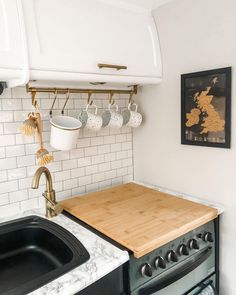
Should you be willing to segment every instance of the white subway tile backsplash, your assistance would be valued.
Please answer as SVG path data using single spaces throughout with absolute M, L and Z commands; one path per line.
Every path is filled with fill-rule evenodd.
M 31 187 L 32 179 L 32 177 L 28 177 L 26 178 L 20 179 L 18 180 L 19 184 L 19 188 L 20 190 L 24 189 L 29 188 Z
M 110 145 L 100 145 L 102 146 L 98 146 L 98 154 L 106 154 L 110 152 Z
M 78 167 L 84 167 L 90 165 L 91 165 L 91 157 L 83 157 L 85 158 L 80 158 L 76 161 L 78 162 Z
M 18 182 L 16 181 L 6 181 L 1 183 L 0 184 L 0 194 L 9 193 L 7 192 L 17 191 L 18 189 Z
M 111 144 L 111 152 L 114 152 L 121 151 L 122 147 L 121 143 L 114 143 L 116 144 Z
M 81 138 L 79 137 L 77 144 L 77 148 L 89 147 L 91 144 L 91 139 L 89 138 Z
M 117 169 L 122 167 L 122 160 L 117 160 L 112 162 L 111 163 L 111 168 L 113 169 Z
M 116 135 L 116 141 L 117 143 L 121 142 L 125 142 L 126 140 L 126 134 L 118 134 L 120 135 Z
M 7 146 L 6 149 L 6 157 L 12 157 L 21 156 L 25 155 L 25 149 L 24 145 L 15 145 L 13 146 Z
M 5 169 L 9 169 L 16 168 L 16 158 L 3 158 L 5 159 L 0 159 L 0 168 L 1 170 Z
M 57 152 L 53 152 L 54 161 L 67 160 L 70 158 L 70 154 L 69 151 L 55 151 Z
M 116 159 L 116 153 L 114 152 L 110 153 L 105 154 L 105 162 L 111 161 L 110 162 L 117 160 Z
M 21 124 L 21 122 L 13 122 L 15 123 L 9 122 L 11 123 L 4 123 L 4 134 L 14 134 L 19 133 L 19 128 Z
M 85 175 L 85 168 L 75 168 L 77 169 L 72 169 L 71 172 L 71 178 L 78 178 Z
M 20 212 L 20 203 L 13 203 L 11 204 L 0 206 L 0 216 L 3 217 L 10 215 L 12 215 L 16 214 Z
M 8 193 L 4 193 L 6 194 L 0 194 L 0 206 L 1 206 L 5 205 L 9 203 L 9 200 Z
M 106 180 L 105 179 L 105 173 L 103 172 L 95 174 L 92 175 L 92 182 L 95 183 L 102 181 Z
M 50 119 L 49 112 L 54 96 L 47 93 L 37 94 L 37 100 L 40 107 L 43 127 L 43 138 L 44 146 L 54 155 L 54 162 L 47 165 L 52 174 L 54 185 L 58 200 L 68 198 L 74 195 L 83 195 L 86 193 L 103 189 L 124 182 L 133 180 L 133 171 L 132 130 L 128 127 L 123 127 L 120 129 L 103 128 L 97 132 L 85 129 L 81 129 L 78 138 L 76 148 L 70 151 L 58 151 L 50 146 Z M 38 168 L 37 163 L 35 158 L 35 154 L 39 147 L 37 136 L 33 137 L 22 136 L 18 130 L 20 125 L 26 119 L 29 112 L 32 111 L 31 100 L 31 95 L 25 91 L 25 87 L 19 87 L 11 90 L 7 89 L 1 97 L 0 104 L 0 215 L 12 213 L 34 208 L 40 206 L 44 206 L 45 201 L 41 194 L 45 191 L 46 178 L 42 176 L 38 189 L 31 189 L 32 176 Z M 71 94 L 70 99 L 66 107 L 65 114 L 77 117 L 82 108 L 86 108 L 86 103 L 87 95 L 81 94 Z M 97 94 L 95 99 L 99 109 L 100 115 L 108 105 L 108 96 Z M 59 95 L 54 107 L 53 116 L 60 114 L 65 101 L 65 95 Z M 122 111 L 127 104 L 127 99 L 119 95 L 115 98 Z
M 105 179 L 112 179 L 117 177 L 117 175 L 116 170 L 111 170 L 106 172 L 105 173 Z
M 106 163 L 102 163 L 98 165 L 98 168 L 99 172 L 109 171 L 111 168 L 111 163 L 109 162 L 104 162 Z
M 104 155 L 95 155 L 97 156 L 93 156 L 92 159 L 92 164 L 96 164 L 103 163 L 105 158 Z
M 104 144 L 111 144 L 116 142 L 116 137 L 113 135 L 109 135 L 111 136 L 104 136 Z
M 125 167 L 123 168 L 121 168 L 117 169 L 117 176 L 125 176 L 127 173 L 127 168 Z
M 71 178 L 71 175 L 70 170 L 65 171 L 57 172 L 56 171 L 54 178 L 55 176 L 55 181 L 61 181 L 66 180 Z
M 99 183 L 91 183 L 93 184 L 86 185 L 86 193 L 94 192 L 99 190 Z
M 24 211 L 33 209 L 38 207 L 38 198 L 34 198 L 34 199 L 25 200 L 20 202 L 21 210 Z
M 21 201 L 28 199 L 28 190 L 20 190 L 18 191 L 17 191 L 9 193 L 9 197 L 10 203 L 13 203 Z
M 85 168 L 86 174 L 87 175 L 93 174 L 98 172 L 98 165 L 90 165 L 92 166 L 88 166 Z
M 84 157 L 84 149 L 80 148 L 76 149 L 74 149 L 70 151 L 70 158 L 73 159 L 77 159 L 83 157 Z
M 22 104 L 21 99 L 2 99 L 2 109 L 5 110 L 10 110 L 14 111 L 17 110 L 21 110 L 22 108 Z
M 0 147 L 0 159 L 5 157 L 5 148 L 4 147 Z
M 110 187 L 111 185 L 111 180 L 104 180 L 106 181 L 99 182 L 99 190 L 105 189 Z
M 26 136 L 25 136 L 21 134 L 16 134 L 15 136 L 16 140 L 16 144 L 25 144 L 25 146 L 28 144 L 34 143 L 35 141 L 34 137 Z M 7 136 L 11 136 L 13 135 L 9 135 Z
M 89 147 L 86 149 L 85 150 L 85 156 L 92 156 L 97 155 L 97 151 L 98 153 L 97 148 L 96 146 L 92 146 L 94 147 Z
M 13 112 L 5 111 L 0 111 L 0 122 L 9 122 L 13 121 Z
M 0 169 L 0 182 L 3 182 L 7 181 L 7 171 L 6 170 L 2 170 L 2 172 Z
M 34 155 L 28 155 L 26 156 L 21 156 L 17 157 L 17 166 L 20 167 L 25 167 L 33 165 L 35 165 L 36 161 L 36 160 Z
M 15 180 L 19 179 L 24 178 L 27 176 L 26 169 L 25 167 L 23 168 L 9 169 L 8 172 L 8 179 L 11 180 Z
M 92 178 L 89 174 L 89 176 L 84 176 L 79 178 L 78 180 L 79 186 L 82 186 L 87 185 L 92 183 Z
M 73 196 L 84 195 L 86 191 L 86 187 L 84 186 L 79 186 L 79 187 L 72 189 L 72 194 Z
M 3 123 L 0 123 L 0 135 L 4 134 L 3 133 Z
M 102 145 L 104 141 L 104 138 L 101 136 L 97 137 L 95 137 L 91 138 L 91 145 L 94 146 L 98 145 Z
M 127 158 L 127 151 L 119 151 L 121 152 L 117 152 L 116 155 L 117 159 L 123 159 Z
M 78 164 L 76 160 L 66 160 L 62 162 L 62 170 L 67 170 L 75 168 L 77 168 Z
M 74 179 L 65 180 L 63 183 L 63 189 L 66 190 L 78 187 L 78 181 L 75 177 Z
M 15 143 L 15 136 L 13 135 L 0 135 L 0 147 L 4 146 L 8 146 L 16 144 Z

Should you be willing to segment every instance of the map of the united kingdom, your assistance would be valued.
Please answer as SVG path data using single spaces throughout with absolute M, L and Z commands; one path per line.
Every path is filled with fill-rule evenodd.
M 201 126 L 202 130 L 201 129 L 200 134 L 205 134 L 209 132 L 214 132 L 223 131 L 225 126 L 225 120 L 221 118 L 219 113 L 216 110 L 212 104 L 212 101 L 214 97 L 213 95 L 209 95 L 209 93 L 212 87 L 218 82 L 218 78 L 216 76 L 212 81 L 212 85 L 207 87 L 206 90 L 200 92 L 196 92 L 194 95 L 194 100 L 196 104 L 196 107 L 192 108 L 189 113 L 186 113 L 186 127 L 191 127 L 200 123 L 200 117 L 201 113 L 203 116 L 203 120 L 200 126 Z

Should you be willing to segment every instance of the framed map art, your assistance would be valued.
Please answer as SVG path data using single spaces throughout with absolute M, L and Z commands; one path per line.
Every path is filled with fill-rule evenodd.
M 181 75 L 181 143 L 184 144 L 206 146 L 213 147 L 230 148 L 231 108 L 231 67 L 205 71 Z

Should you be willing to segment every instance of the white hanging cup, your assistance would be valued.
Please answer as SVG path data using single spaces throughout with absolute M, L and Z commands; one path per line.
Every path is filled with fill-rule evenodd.
M 79 116 L 79 120 L 81 121 L 83 129 L 84 128 L 85 128 L 96 131 L 100 130 L 102 126 L 102 118 L 101 116 L 97 114 L 98 108 L 96 105 L 93 105 L 87 104 L 86 109 L 81 112 Z M 90 107 L 95 109 L 95 112 L 93 113 L 88 111 Z
M 123 118 L 121 114 L 119 112 L 119 108 L 117 104 L 114 105 L 110 104 L 109 105 L 107 110 L 103 112 L 102 117 L 103 122 L 102 127 L 104 127 L 109 126 L 109 127 L 118 129 L 122 127 L 123 123 Z M 116 110 L 112 110 L 112 107 L 116 108 L 114 109 Z
M 60 150 L 69 150 L 75 148 L 76 146 L 77 141 L 79 132 L 79 127 L 80 129 L 82 125 L 81 122 L 77 119 L 72 117 L 66 116 L 56 116 L 52 118 L 51 118 L 50 122 L 51 126 L 51 130 L 50 143 L 53 148 Z
M 142 116 L 138 111 L 137 113 L 138 107 L 138 105 L 134 103 L 129 103 L 128 108 L 122 112 L 123 120 L 123 124 L 130 127 L 136 128 L 140 126 L 142 122 Z M 132 108 L 132 106 L 135 106 L 134 112 L 131 108 Z

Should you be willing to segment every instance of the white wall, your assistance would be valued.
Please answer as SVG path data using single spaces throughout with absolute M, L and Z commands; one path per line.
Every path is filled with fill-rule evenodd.
M 54 186 L 58 200 L 68 198 L 72 196 L 89 192 L 101 189 L 129 181 L 133 179 L 133 171 L 132 134 L 131 129 L 127 127 L 123 127 L 119 130 L 113 130 L 107 127 L 102 129 L 98 132 L 93 132 L 81 129 L 76 148 L 70 151 L 57 151 L 52 148 L 49 143 L 50 134 L 49 111 L 54 97 L 49 98 L 47 93 L 37 95 L 37 99 L 41 108 L 43 127 L 43 136 L 45 147 L 54 155 L 54 162 L 47 165 L 52 173 Z M 0 97 L 0 217 L 6 215 L 44 206 L 44 199 L 41 194 L 45 189 L 45 180 L 43 176 L 39 190 L 32 190 L 31 185 L 32 177 L 37 168 L 36 164 L 35 153 L 38 148 L 37 138 L 25 137 L 19 133 L 18 128 L 31 110 L 31 98 L 21 86 L 4 92 Z M 68 102 L 65 113 L 73 116 L 77 116 L 87 102 L 87 96 L 72 94 Z M 108 99 L 107 95 L 100 94 L 94 99 L 99 108 L 100 114 L 108 104 Z M 58 95 L 53 114 L 59 114 L 66 98 L 62 95 Z M 126 107 L 128 100 L 127 96 L 114 97 L 119 106 Z
M 176 0 L 157 9 L 154 13 L 158 28 L 161 45 L 163 61 L 163 81 L 161 85 L 143 88 L 138 100 L 140 108 L 145 116 L 145 124 L 134 132 L 135 180 L 164 187 L 176 191 L 222 203 L 225 207 L 225 212 L 222 217 L 221 234 L 221 284 L 222 288 L 221 295 L 236 295 L 236 228 L 235 224 L 236 212 L 236 129 L 235 102 L 236 84 L 235 79 L 236 57 L 236 0 Z M 226 149 L 181 145 L 180 130 L 180 74 L 185 73 L 216 68 L 232 66 L 232 146 L 230 150 Z

